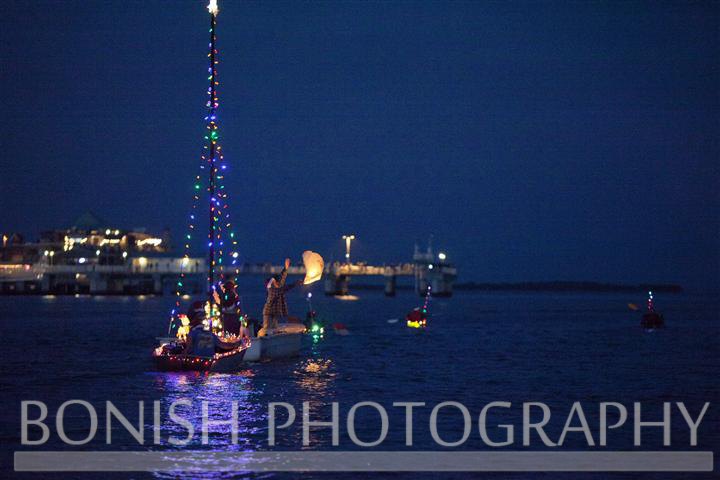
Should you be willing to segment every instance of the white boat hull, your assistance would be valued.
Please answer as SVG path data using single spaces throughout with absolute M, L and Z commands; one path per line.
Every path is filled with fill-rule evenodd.
M 268 360 L 293 357 L 298 355 L 300 349 L 304 331 L 304 326 L 297 324 L 283 324 L 272 334 L 252 338 L 252 343 L 246 352 L 244 360 L 252 362 L 253 361 Z

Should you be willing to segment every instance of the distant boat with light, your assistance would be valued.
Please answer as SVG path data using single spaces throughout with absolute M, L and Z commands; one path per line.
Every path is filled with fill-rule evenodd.
M 425 298 L 424 303 L 422 307 L 417 307 L 410 311 L 405 317 L 406 325 L 411 328 L 424 328 L 427 326 L 428 314 L 428 306 L 431 294 L 431 286 L 428 285 Z
M 655 310 L 653 293 L 649 290 L 648 294 L 647 307 L 647 311 L 642 315 L 641 322 L 641 326 L 646 329 L 655 329 L 664 327 L 665 323 L 663 315 Z

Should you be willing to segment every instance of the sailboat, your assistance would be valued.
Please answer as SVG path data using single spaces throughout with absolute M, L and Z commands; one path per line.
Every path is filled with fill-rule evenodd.
M 422 308 L 417 307 L 410 311 L 405 317 L 406 323 L 408 327 L 413 328 L 424 328 L 427 326 L 428 310 L 428 306 L 431 295 L 431 291 L 432 287 L 428 285 L 424 302 Z
M 228 207 L 228 195 L 224 183 L 225 163 L 220 145 L 217 120 L 218 96 L 216 33 L 218 9 L 217 0 L 210 0 L 208 7 L 210 22 L 210 30 L 208 78 L 208 94 L 205 143 L 201 159 L 200 172 L 193 187 L 193 204 L 189 220 L 188 232 L 184 240 L 185 252 L 182 265 L 189 264 L 191 243 L 198 235 L 197 223 L 200 219 L 200 205 L 204 182 L 206 181 L 208 226 L 206 241 L 207 259 L 206 299 L 204 303 L 203 329 L 211 333 L 224 345 L 234 345 L 234 348 L 225 348 L 210 356 L 196 357 L 185 353 L 185 343 L 190 330 L 190 319 L 180 313 L 182 293 L 185 287 L 186 277 L 182 272 L 177 283 L 175 308 L 171 311 L 169 337 L 161 338 L 159 346 L 152 351 L 152 358 L 156 369 L 164 371 L 191 370 L 226 372 L 237 370 L 243 362 L 288 357 L 299 353 L 304 325 L 283 324 L 270 335 L 259 337 L 252 336 L 249 331 L 227 333 L 223 326 L 223 318 L 217 299 L 221 285 L 229 280 L 236 281 L 237 269 L 237 240 L 232 229 Z M 247 317 L 241 316 L 240 323 L 247 322 Z
M 641 322 L 641 326 L 648 330 L 652 330 L 664 327 L 665 325 L 664 319 L 663 315 L 655 310 L 654 301 L 654 297 L 652 291 L 649 291 L 648 294 L 647 307 L 647 311 L 642 315 Z

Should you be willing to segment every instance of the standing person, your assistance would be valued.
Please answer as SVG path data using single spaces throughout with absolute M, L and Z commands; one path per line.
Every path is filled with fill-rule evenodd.
M 284 293 L 296 285 L 285 286 L 287 274 L 287 270 L 290 264 L 290 259 L 286 258 L 284 264 L 284 268 L 280 274 L 272 276 L 266 280 L 267 299 L 263 309 L 263 329 L 266 335 L 275 330 L 278 326 L 278 322 L 281 317 L 287 317 L 288 313 L 287 305 Z
M 239 297 L 237 293 L 237 287 L 232 280 L 228 280 L 223 286 L 221 295 L 219 297 L 219 302 L 221 310 L 223 329 L 227 332 L 236 336 L 240 334 L 240 318 L 241 312 L 239 302 Z

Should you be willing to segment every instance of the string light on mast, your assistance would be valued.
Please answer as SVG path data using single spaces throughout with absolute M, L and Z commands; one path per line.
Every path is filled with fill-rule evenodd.
M 208 250 L 207 261 L 207 289 L 209 304 L 213 306 L 210 317 L 216 314 L 212 293 L 217 281 L 225 281 L 226 254 L 230 255 L 230 267 L 235 275 L 239 272 L 236 265 L 238 261 L 237 242 L 230 219 L 227 190 L 224 183 L 224 173 L 227 168 L 219 141 L 219 134 L 217 120 L 217 111 L 219 106 L 217 90 L 219 83 L 217 76 L 218 54 L 216 47 L 216 17 L 219 11 L 217 0 L 210 0 L 207 8 L 210 18 L 208 65 L 207 114 L 205 118 L 206 127 L 205 142 L 201 156 L 200 173 L 196 175 L 192 190 L 193 194 L 193 203 L 188 225 L 188 230 L 184 238 L 185 251 L 182 262 L 182 269 L 176 292 L 176 309 L 172 311 L 172 315 L 179 313 L 180 301 L 186 278 L 186 266 L 191 265 L 190 254 L 192 241 L 201 238 L 196 236 L 196 227 L 201 216 L 199 207 L 203 189 L 208 193 L 208 228 L 207 239 L 203 246 Z M 205 179 L 207 184 L 203 185 Z

